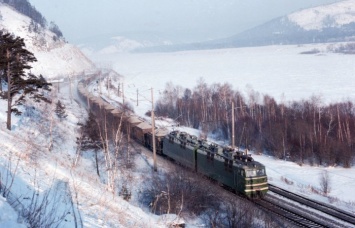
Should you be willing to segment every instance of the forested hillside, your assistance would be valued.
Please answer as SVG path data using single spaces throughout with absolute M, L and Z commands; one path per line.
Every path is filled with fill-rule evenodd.
M 14 8 L 20 13 L 27 16 L 32 19 L 31 24 L 33 30 L 35 31 L 39 29 L 39 25 L 43 27 L 43 28 L 47 28 L 55 34 L 56 34 L 58 38 L 64 37 L 61 31 L 57 25 L 53 22 L 49 22 L 49 26 L 47 21 L 42 14 L 38 11 L 37 11 L 35 7 L 30 4 L 27 0 L 0 0 L 0 3 L 5 3 Z
M 65 75 L 65 77 L 80 73 L 86 70 L 90 70 L 94 68 L 93 63 L 76 47 L 66 42 L 61 31 L 53 21 L 48 26 L 46 21 L 40 13 L 26 1 L 20 0 L 22 1 L 8 1 L 8 3 L 2 2 L 0 0 L 0 30 L 14 35 L 23 38 L 27 49 L 34 54 L 38 61 L 33 63 L 32 66 L 31 72 L 37 75 L 42 74 L 46 79 L 62 77 Z M 24 11 L 31 16 L 31 18 L 19 12 Z
M 215 134 L 216 138 L 227 140 L 231 138 L 232 112 L 232 101 L 235 105 L 235 145 L 255 150 L 260 153 L 266 152 L 283 159 L 290 159 L 301 164 L 306 163 L 324 165 L 341 165 L 349 168 L 354 157 L 355 127 L 354 105 L 350 101 L 324 105 L 320 97 L 314 96 L 307 100 L 295 101 L 284 103 L 277 103 L 275 99 L 267 94 L 262 96 L 257 92 L 251 90 L 246 98 L 240 92 L 233 90 L 231 85 L 227 83 L 223 84 L 216 83 L 209 86 L 201 79 L 193 90 L 183 88 L 172 84 L 168 84 L 161 99 L 157 102 L 156 113 L 161 116 L 168 116 L 179 121 L 183 125 L 189 126 L 203 130 L 205 134 L 210 133 Z

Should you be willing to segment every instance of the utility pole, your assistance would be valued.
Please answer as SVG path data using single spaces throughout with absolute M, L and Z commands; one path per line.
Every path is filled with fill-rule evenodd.
M 108 98 L 110 98 L 110 77 L 107 77 L 107 88 L 108 94 Z
M 70 75 L 69 77 L 68 75 L 69 83 L 70 96 L 71 104 L 72 102 L 73 97 L 72 94 L 71 81 Z
M 124 89 L 124 84 L 122 81 L 122 93 L 123 105 L 125 102 Z
M 153 88 L 151 88 L 151 92 L 152 108 L 151 112 L 152 124 L 152 135 L 153 151 L 153 155 L 154 167 L 154 171 L 157 171 L 157 167 L 156 154 L 155 135 L 155 124 L 154 109 L 154 105 L 153 92 Z
M 235 129 L 235 124 L 234 109 L 234 101 L 232 101 L 232 147 L 234 150 L 235 146 L 235 130 L 234 127 Z
M 137 107 L 139 105 L 138 100 L 138 87 L 137 90 Z
M 90 103 L 89 96 L 85 96 L 87 97 L 87 102 L 88 110 L 90 110 Z
M 102 85 L 101 86 L 102 80 L 101 76 L 103 75 L 100 75 L 99 82 L 99 93 L 101 96 L 102 93 L 102 89 L 101 87 Z

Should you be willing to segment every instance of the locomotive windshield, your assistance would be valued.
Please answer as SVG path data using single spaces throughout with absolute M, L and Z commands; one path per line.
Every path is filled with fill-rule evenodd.
M 265 170 L 264 168 L 262 169 L 256 169 L 250 170 L 246 170 L 246 177 L 252 177 L 259 176 L 263 176 L 267 175 L 265 174 Z

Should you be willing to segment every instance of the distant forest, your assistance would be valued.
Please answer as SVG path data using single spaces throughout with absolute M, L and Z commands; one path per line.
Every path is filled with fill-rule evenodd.
M 44 28 L 47 28 L 55 34 L 56 34 L 58 38 L 64 37 L 63 36 L 63 35 L 59 28 L 54 22 L 50 22 L 49 27 L 47 21 L 37 9 L 28 2 L 28 0 L 0 0 L 0 3 L 4 3 L 9 5 L 11 6 L 19 12 L 27 16 L 32 19 L 31 26 L 34 27 L 34 31 L 36 31 L 37 27 L 35 24 L 38 24 Z
M 184 125 L 202 130 L 203 134 L 212 133 L 222 139 L 231 139 L 232 111 L 232 102 L 234 102 L 235 132 L 235 145 L 254 150 L 258 153 L 268 153 L 278 158 L 291 160 L 301 165 L 305 163 L 312 165 L 340 165 L 344 167 L 350 167 L 354 158 L 355 134 L 355 111 L 353 103 L 349 101 L 325 105 L 319 97 L 313 96 L 309 100 L 293 101 L 286 103 L 277 103 L 275 99 L 268 95 L 261 95 L 253 90 L 249 91 L 246 99 L 239 91 L 234 91 L 229 83 L 208 85 L 201 79 L 192 90 L 168 83 L 161 97 L 156 103 L 155 110 L 157 116 L 163 116 L 172 118 Z

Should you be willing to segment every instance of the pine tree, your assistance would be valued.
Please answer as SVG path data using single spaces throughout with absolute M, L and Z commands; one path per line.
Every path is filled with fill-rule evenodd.
M 31 68 L 30 63 L 37 61 L 33 54 L 26 49 L 25 48 L 24 38 L 16 37 L 8 33 L 4 33 L 0 31 L 0 83 L 4 82 L 7 87 L 7 91 L 1 91 L 1 97 L 8 100 L 7 121 L 7 129 L 11 131 L 11 114 L 21 115 L 21 113 L 16 107 L 25 103 L 27 96 L 37 102 L 43 101 L 48 102 L 52 102 L 44 95 L 43 90 L 50 91 L 51 84 L 46 82 L 42 75 L 38 77 L 28 72 Z
M 96 169 L 98 176 L 100 176 L 99 167 L 98 156 L 98 152 L 99 150 L 104 148 L 104 146 L 100 138 L 98 124 L 95 116 L 91 111 L 87 120 L 85 124 L 78 124 L 82 127 L 80 128 L 81 132 L 81 137 L 77 138 L 77 142 L 75 142 L 79 145 L 80 143 L 81 150 L 94 150 L 95 156 Z
M 59 99 L 57 103 L 56 102 L 56 107 L 55 112 L 56 114 L 61 120 L 66 118 L 67 116 L 66 112 L 66 108 L 65 105 L 63 105 L 60 101 Z
M 58 25 L 55 24 L 55 22 L 51 21 L 49 26 L 49 30 L 51 31 L 59 38 L 63 37 L 63 35 L 61 31 L 58 26 Z

